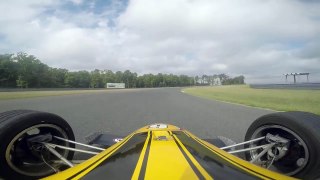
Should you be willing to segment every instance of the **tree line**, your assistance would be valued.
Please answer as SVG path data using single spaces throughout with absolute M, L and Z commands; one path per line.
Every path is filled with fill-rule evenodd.
M 22 88 L 104 88 L 107 83 L 125 83 L 127 88 L 163 87 L 175 87 L 199 85 L 218 85 L 212 83 L 218 81 L 222 84 L 244 84 L 244 76 L 232 78 L 224 74 L 210 76 L 206 75 L 193 77 L 185 75 L 161 74 L 163 73 L 153 74 L 146 74 L 138 76 L 138 74 L 129 70 L 123 71 L 101 70 L 97 69 L 90 71 L 83 70 L 81 71 L 70 71 L 66 69 L 49 67 L 34 56 L 22 52 L 15 54 L 0 54 L 0 88 L 16 88 L 14 87 Z

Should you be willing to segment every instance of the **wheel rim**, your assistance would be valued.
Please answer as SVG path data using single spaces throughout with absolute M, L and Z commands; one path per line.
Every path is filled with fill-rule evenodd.
M 64 130 L 57 126 L 52 124 L 38 124 L 40 125 L 35 125 L 31 127 L 24 130 L 18 134 L 11 140 L 6 149 L 5 158 L 8 165 L 15 171 L 23 175 L 35 177 L 44 176 L 51 174 L 55 172 L 53 168 L 48 166 L 42 159 L 33 155 L 33 151 L 27 148 L 26 143 L 27 138 L 33 135 L 38 135 L 45 134 L 49 133 L 55 136 L 58 136 L 63 138 L 68 139 L 67 133 Z M 67 157 L 69 152 L 65 150 L 57 150 L 62 156 Z M 62 145 L 67 146 L 70 145 L 66 142 L 63 142 L 55 140 L 53 140 L 55 144 L 59 144 Z
M 288 148 L 287 152 L 282 158 L 275 161 L 273 163 L 270 167 L 270 171 L 271 170 L 290 176 L 294 175 L 298 173 L 307 165 L 309 158 L 309 150 L 306 144 L 302 138 L 297 134 L 291 130 L 285 127 L 278 125 L 267 125 L 260 127 L 252 134 L 251 139 L 258 138 L 264 136 L 268 133 L 274 135 L 278 135 L 285 138 L 290 140 L 290 144 Z M 259 154 L 260 150 L 249 150 L 251 160 L 253 159 Z M 263 141 L 258 144 L 251 143 L 249 147 L 253 147 L 259 145 L 261 145 L 268 142 Z M 268 152 L 263 157 L 259 159 L 261 163 L 262 160 L 268 156 Z

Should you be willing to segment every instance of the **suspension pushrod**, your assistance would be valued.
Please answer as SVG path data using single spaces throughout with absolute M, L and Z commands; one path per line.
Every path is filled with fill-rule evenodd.
M 54 144 L 48 143 L 43 143 L 46 144 L 54 148 L 56 147 L 62 149 L 64 149 L 72 151 L 84 153 L 88 154 L 92 154 L 95 155 L 100 153 L 96 152 L 84 150 L 73 148 L 68 147 Z
M 86 161 L 87 160 L 71 160 L 70 162 L 73 164 L 79 164 Z M 51 162 L 56 163 L 61 163 L 64 161 L 60 160 L 54 160 Z
M 268 145 L 260 145 L 262 146 L 257 146 L 244 149 L 243 149 L 238 150 L 230 151 L 227 153 L 233 154 L 237 153 L 244 152 L 248 151 L 262 148 L 266 148 Z
M 57 136 L 53 136 L 54 138 L 67 142 L 83 146 L 94 149 L 102 151 L 106 150 L 105 149 L 93 146 L 86 144 L 81 143 L 74 141 L 62 138 Z
M 259 159 L 269 150 L 276 144 L 274 143 L 270 143 L 272 144 L 268 144 L 266 148 L 261 152 L 253 159 L 249 162 L 251 163 L 254 163 L 255 162 Z
M 246 144 L 253 142 L 259 141 L 266 138 L 264 137 L 266 136 L 254 139 L 240 143 L 228 146 L 226 146 L 219 149 L 225 150 L 223 149 L 228 149 L 234 147 Z
M 66 164 L 71 167 L 75 166 L 71 163 L 71 162 L 66 159 L 58 152 L 48 144 L 46 143 L 44 143 L 44 146 L 54 155 Z

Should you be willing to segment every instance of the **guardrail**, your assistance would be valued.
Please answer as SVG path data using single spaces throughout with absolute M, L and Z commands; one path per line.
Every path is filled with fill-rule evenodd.
M 252 88 L 259 89 L 298 89 L 305 90 L 303 89 L 316 90 L 320 90 L 320 83 L 297 83 L 295 84 L 250 84 L 251 89 Z

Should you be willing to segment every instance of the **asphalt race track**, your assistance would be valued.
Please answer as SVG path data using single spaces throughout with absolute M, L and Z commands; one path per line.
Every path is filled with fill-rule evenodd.
M 90 94 L 84 94 L 46 97 L 27 99 L 10 100 L 0 101 L 0 112 L 17 109 L 28 109 L 45 111 L 57 114 L 64 118 L 70 123 L 73 128 L 78 141 L 84 142 L 84 137 L 90 133 L 98 131 L 116 134 L 123 136 L 145 125 L 158 122 L 166 123 L 170 123 L 189 130 L 199 137 L 206 138 L 212 138 L 219 135 L 228 137 L 238 142 L 243 140 L 246 130 L 252 121 L 259 117 L 272 111 L 261 109 L 208 100 L 195 97 L 182 93 L 180 88 L 161 88 L 159 89 L 137 89 L 115 90 L 108 92 L 98 92 Z

